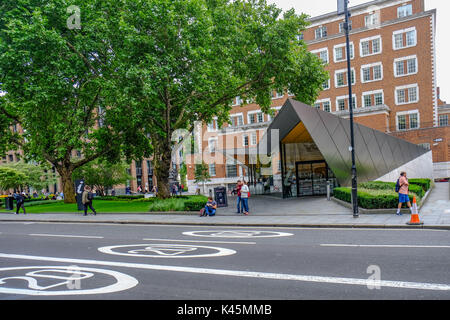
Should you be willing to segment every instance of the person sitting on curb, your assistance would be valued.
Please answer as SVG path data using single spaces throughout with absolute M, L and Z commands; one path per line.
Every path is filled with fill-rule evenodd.
M 202 216 L 214 216 L 216 212 L 217 204 L 213 199 L 212 197 L 208 197 L 208 200 L 205 206 Z

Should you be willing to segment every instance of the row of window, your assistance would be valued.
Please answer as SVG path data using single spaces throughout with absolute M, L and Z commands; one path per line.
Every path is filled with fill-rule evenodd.
M 257 132 L 253 132 L 249 134 L 243 134 L 242 137 L 242 144 L 244 147 L 251 146 L 256 146 L 258 142 Z M 212 153 L 216 152 L 217 148 L 218 139 L 217 137 L 213 137 L 208 139 L 208 144 L 209 152 Z
M 272 117 L 270 115 L 266 114 L 259 110 L 252 111 L 247 111 L 247 119 L 246 124 L 251 124 L 262 123 L 266 122 L 271 121 Z M 229 127 L 238 127 L 244 125 L 244 116 L 241 112 L 236 114 L 231 114 L 230 116 Z M 218 123 L 215 118 L 213 121 L 207 124 L 207 128 L 208 132 L 213 132 L 220 129 Z M 276 115 L 277 110 L 282 107 L 275 107 L 274 111 Z
M 417 84 L 413 84 L 409 85 L 396 87 L 394 92 L 395 98 L 395 105 L 401 105 L 410 104 L 419 102 L 419 88 Z M 363 92 L 361 98 L 362 104 L 360 105 L 364 108 L 372 107 L 376 106 L 380 106 L 384 104 L 384 90 L 376 90 L 374 91 Z M 335 111 L 339 111 L 348 110 L 348 106 L 349 102 L 348 95 L 336 97 L 336 107 Z M 314 107 L 328 112 L 332 112 L 331 99 L 323 99 L 315 102 Z M 352 104 L 354 109 L 358 107 L 357 102 L 356 96 L 354 93 L 352 96 Z
M 414 75 L 418 73 L 418 60 L 416 55 L 394 59 L 393 67 L 394 73 L 394 77 L 396 78 Z M 361 66 L 360 75 L 361 83 L 369 83 L 383 80 L 383 66 L 381 62 Z M 348 83 L 348 76 L 347 69 L 335 70 L 334 77 L 335 88 L 347 87 Z M 351 82 L 353 86 L 356 82 L 355 68 L 351 68 Z M 324 91 L 325 90 L 330 89 L 330 79 L 322 85 Z
M 397 50 L 417 46 L 417 32 L 415 27 L 401 30 L 393 32 L 393 49 Z M 361 39 L 359 45 L 359 51 L 360 57 L 366 57 L 376 55 L 382 53 L 382 38 L 380 34 L 372 37 Z M 343 62 L 347 60 L 347 52 L 346 43 L 333 45 L 333 59 L 334 63 Z M 310 51 L 317 55 L 325 64 L 329 64 L 330 60 L 328 47 L 326 47 Z M 350 59 L 354 59 L 355 56 L 354 43 L 350 41 L 349 45 L 350 51 Z
M 381 21 L 380 15 L 380 11 L 376 11 L 370 13 L 364 17 L 364 26 L 370 28 L 375 27 L 380 25 Z M 397 17 L 400 18 L 406 17 L 412 15 L 413 10 L 412 9 L 412 4 L 407 4 L 401 6 L 397 8 Z M 328 36 L 328 31 L 326 26 L 320 26 L 315 29 L 315 39 L 320 39 L 324 38 Z M 345 32 L 344 26 L 344 22 L 339 24 L 339 33 Z M 353 29 L 352 22 L 353 21 L 349 21 L 349 31 Z

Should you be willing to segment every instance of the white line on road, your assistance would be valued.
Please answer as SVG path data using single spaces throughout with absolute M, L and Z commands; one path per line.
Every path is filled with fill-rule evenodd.
M 59 237 L 76 238 L 89 238 L 98 239 L 102 239 L 105 237 L 99 236 L 92 236 L 74 235 L 65 235 L 47 234 L 29 234 L 29 236 L 34 236 L 51 237 Z
M 0 253 L 0 258 L 20 259 L 31 260 L 60 262 L 74 264 L 89 264 L 116 267 L 122 267 L 164 271 L 183 272 L 199 274 L 217 275 L 226 276 L 244 277 L 262 279 L 283 280 L 309 282 L 355 285 L 389 287 L 393 288 L 426 290 L 443 291 L 450 291 L 450 284 L 423 283 L 399 281 L 379 280 L 375 280 L 352 278 L 300 275 L 273 273 L 216 269 L 189 267 L 143 264 L 93 260 L 36 256 L 21 255 Z
M 320 244 L 320 246 L 331 247 L 364 247 L 385 248 L 450 248 L 450 246 L 440 245 L 373 245 L 349 244 Z
M 212 241 L 194 240 L 187 240 L 169 239 L 153 239 L 145 238 L 142 240 L 149 241 L 164 241 L 183 242 L 193 242 L 198 243 L 196 242 L 208 243 L 212 243 L 231 244 L 256 244 L 256 242 L 240 242 L 222 241 Z

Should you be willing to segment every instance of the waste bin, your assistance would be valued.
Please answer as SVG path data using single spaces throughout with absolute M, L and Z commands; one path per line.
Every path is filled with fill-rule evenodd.
M 226 188 L 224 187 L 217 187 L 215 188 L 214 189 L 214 197 L 217 204 L 217 207 L 226 207 L 228 206 L 227 201 L 227 195 Z
M 14 208 L 14 204 L 13 202 L 14 198 L 12 197 L 5 197 L 5 209 L 8 210 L 13 210 Z

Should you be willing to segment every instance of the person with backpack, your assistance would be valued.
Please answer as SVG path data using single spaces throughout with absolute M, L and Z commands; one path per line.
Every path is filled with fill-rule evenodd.
M 16 213 L 14 214 L 19 214 L 20 207 L 21 208 L 23 209 L 23 213 L 26 214 L 25 208 L 24 205 L 24 200 L 25 200 L 23 195 L 19 193 L 14 193 L 14 195 L 13 196 L 16 201 Z
M 408 194 L 409 194 L 409 184 L 408 180 L 406 176 L 406 172 L 401 172 L 399 179 L 397 181 L 395 191 L 399 193 L 399 202 L 396 214 L 397 215 L 401 216 L 402 215 L 401 210 L 400 212 L 403 203 L 406 203 L 412 214 L 412 209 L 410 201 Z
M 96 215 L 96 211 L 93 207 L 92 205 L 93 197 L 93 192 L 92 194 L 91 189 L 89 186 L 85 186 L 84 190 L 82 194 L 82 201 L 84 208 L 84 216 L 86 216 L 88 207 L 93 211 L 94 215 Z

